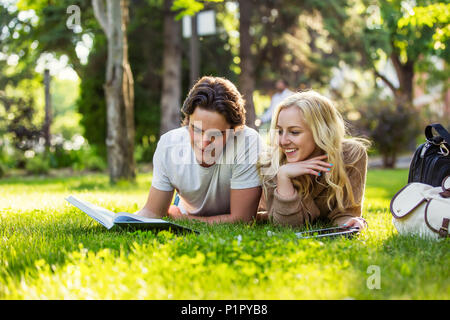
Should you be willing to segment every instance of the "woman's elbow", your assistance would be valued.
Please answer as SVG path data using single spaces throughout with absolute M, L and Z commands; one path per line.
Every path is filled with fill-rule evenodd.
M 287 214 L 279 212 L 274 211 L 270 213 L 271 219 L 271 221 L 275 224 L 285 226 L 300 227 L 304 225 L 305 223 L 305 219 L 302 213 Z

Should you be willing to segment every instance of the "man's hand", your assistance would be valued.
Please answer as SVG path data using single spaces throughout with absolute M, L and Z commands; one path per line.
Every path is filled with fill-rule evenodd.
M 168 216 L 173 219 L 185 219 L 187 218 L 186 215 L 182 214 L 182 213 L 178 207 L 174 205 L 170 205 L 168 212 Z

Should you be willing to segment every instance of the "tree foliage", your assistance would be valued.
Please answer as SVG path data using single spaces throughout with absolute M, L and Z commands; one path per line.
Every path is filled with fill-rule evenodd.
M 413 95 L 413 83 L 414 75 L 420 71 L 436 70 L 432 57 L 441 57 L 448 63 L 448 45 L 435 39 L 441 39 L 445 41 L 445 34 L 449 23 L 448 12 L 448 0 L 438 2 L 431 0 L 404 1 L 400 0 L 348 0 L 355 5 L 348 9 L 348 16 L 343 23 L 327 28 L 332 36 L 339 44 L 336 48 L 342 56 L 348 56 L 347 52 L 355 52 L 353 63 L 357 63 L 362 67 L 372 70 L 376 76 L 382 80 L 392 91 L 397 100 L 412 103 Z M 379 68 L 380 61 L 390 59 L 395 69 L 398 81 L 398 85 L 391 81 Z M 441 15 L 436 14 L 436 10 L 444 10 Z
M 403 97 L 406 104 L 400 100 L 379 102 L 388 109 L 380 112 L 375 101 L 371 116 L 400 112 L 411 101 L 413 84 L 418 74 L 428 74 L 426 81 L 429 85 L 443 84 L 444 91 L 449 87 L 448 66 L 449 62 L 450 0 L 402 0 L 252 0 L 254 7 L 251 17 L 251 53 L 254 66 L 255 89 L 266 94 L 272 89 L 274 81 L 284 77 L 294 89 L 330 87 L 331 69 L 345 64 L 361 70 L 369 70 L 391 88 L 396 98 Z M 30 96 L 13 96 L 11 88 L 24 88 L 24 81 L 40 82 L 42 77 L 33 70 L 41 54 L 52 53 L 57 58 L 66 55 L 69 63 L 80 77 L 80 94 L 77 104 L 85 136 L 101 155 L 106 156 L 106 112 L 103 86 L 106 57 L 106 41 L 94 16 L 90 0 L 80 0 L 75 3 L 81 10 L 81 26 L 70 31 L 66 25 L 68 6 L 75 4 L 70 0 L 53 1 L 47 0 L 18 0 L 16 10 L 1 3 L 0 8 L 0 106 L 0 130 L 5 134 L 7 129 L 6 105 L 29 131 L 40 130 L 41 111 L 37 109 L 38 102 Z M 128 28 L 129 58 L 135 81 L 135 105 L 136 145 L 139 161 L 150 161 L 159 136 L 163 46 L 163 0 L 132 0 L 130 4 L 130 20 Z M 200 37 L 201 75 L 225 76 L 237 85 L 240 73 L 239 36 L 239 7 L 231 11 L 232 1 L 175 0 L 172 9 L 178 13 L 178 18 L 206 9 L 215 9 L 217 19 L 217 35 Z M 182 39 L 182 99 L 189 90 L 189 39 Z M 87 37 L 93 44 L 87 62 L 82 61 L 76 49 Z M 392 60 L 397 76 L 398 84 L 387 77 L 381 67 L 383 61 Z M 17 60 L 17 64 L 7 64 L 7 59 Z M 29 114 L 35 119 L 27 123 Z M 360 95 L 356 84 L 354 94 Z M 364 102 L 358 108 L 370 106 Z M 444 62 L 440 68 L 439 59 Z
M 135 114 L 137 161 L 151 161 L 159 137 L 160 115 L 160 105 L 162 82 L 162 68 L 163 40 L 161 36 L 163 27 L 163 9 L 161 1 L 134 1 L 130 7 L 130 20 L 128 28 L 129 54 L 130 62 L 134 76 L 135 90 Z M 91 144 L 95 145 L 104 157 L 106 153 L 104 142 L 106 138 L 106 110 L 103 92 L 104 72 L 106 57 L 106 43 L 103 35 L 95 33 L 94 44 L 89 56 L 88 64 L 81 69 L 80 98 L 77 103 L 79 110 L 83 115 L 81 122 L 85 130 L 85 135 Z M 226 77 L 233 81 L 237 78 L 229 68 L 233 57 L 226 46 L 228 38 L 226 34 L 221 34 L 216 37 L 200 37 L 201 74 L 206 74 Z M 187 94 L 189 87 L 189 66 L 188 57 L 184 53 L 182 63 L 182 89 L 183 95 Z M 183 39 L 183 53 L 188 52 L 189 39 Z

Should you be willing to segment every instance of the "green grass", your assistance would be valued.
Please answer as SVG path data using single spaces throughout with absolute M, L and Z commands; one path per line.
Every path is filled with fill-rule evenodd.
M 144 205 L 151 182 L 151 174 L 140 175 L 136 185 L 123 184 L 113 187 L 109 186 L 107 177 L 101 174 L 64 178 L 12 178 L 0 180 L 0 299 L 347 299 L 450 299 L 449 241 L 428 241 L 413 237 L 399 236 L 392 224 L 389 203 L 394 193 L 407 182 L 407 170 L 369 170 L 366 190 L 364 215 L 370 226 L 354 239 L 296 239 L 291 229 L 266 225 L 220 225 L 210 226 L 203 223 L 183 221 L 179 223 L 200 230 L 200 235 L 174 235 L 168 232 L 143 232 L 109 231 L 66 202 L 63 197 L 73 194 L 115 211 L 134 212 Z M 369 289 L 367 282 L 371 283 L 371 265 L 379 268 L 380 289 Z

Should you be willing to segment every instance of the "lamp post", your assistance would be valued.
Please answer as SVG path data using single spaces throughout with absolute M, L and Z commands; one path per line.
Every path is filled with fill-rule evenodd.
M 183 38 L 190 38 L 190 47 L 189 49 L 190 53 L 189 57 L 190 61 L 190 87 L 193 86 L 200 76 L 200 47 L 199 36 L 204 36 L 216 34 L 215 19 L 215 14 L 214 10 L 208 10 L 197 13 L 193 16 L 184 16 L 182 25 L 183 27 Z

